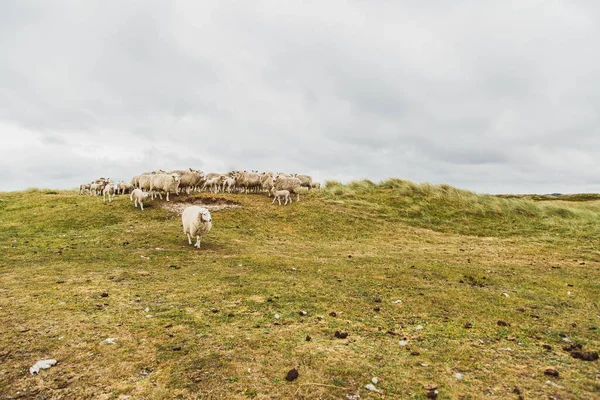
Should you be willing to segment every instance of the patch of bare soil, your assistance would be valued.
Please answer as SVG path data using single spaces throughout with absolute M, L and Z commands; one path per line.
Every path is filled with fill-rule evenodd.
M 239 203 L 222 198 L 214 197 L 198 197 L 182 195 L 178 197 L 173 196 L 171 202 L 163 202 L 161 206 L 171 212 L 175 212 L 179 215 L 183 214 L 183 210 L 189 206 L 195 205 L 207 208 L 210 211 L 217 211 L 230 208 L 235 208 L 240 207 Z

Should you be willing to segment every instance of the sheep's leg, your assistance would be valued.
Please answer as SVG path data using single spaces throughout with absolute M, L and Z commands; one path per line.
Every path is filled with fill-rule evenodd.
M 299 193 L 297 193 L 297 202 L 299 202 Z
M 187 233 L 188 241 L 190 245 L 192 244 L 191 237 L 189 233 Z
M 166 194 L 166 201 L 169 201 L 169 195 L 170 191 L 167 191 Z
M 134 205 L 136 209 L 137 208 L 137 204 L 138 202 L 137 197 L 134 201 Z
M 196 241 L 195 248 L 196 246 L 199 250 L 200 248 L 200 237 L 198 234 L 196 237 L 197 239 L 197 243 Z
M 141 200 L 139 202 L 142 212 L 143 210 L 143 204 Z
M 273 205 L 276 199 L 275 197 L 272 202 Z

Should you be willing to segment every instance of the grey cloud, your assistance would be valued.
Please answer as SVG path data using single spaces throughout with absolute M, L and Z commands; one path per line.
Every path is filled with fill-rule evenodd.
M 0 125 L 32 132 L 46 148 L 35 149 L 37 156 L 27 168 L 16 152 L 25 151 L 16 144 L 0 154 L 4 166 L 17 166 L 0 189 L 8 190 L 50 183 L 68 188 L 103 174 L 125 179 L 145 170 L 195 167 L 207 170 L 258 169 L 313 173 L 322 180 L 328 178 L 377 180 L 393 176 L 411 180 L 444 183 L 479 191 L 599 191 L 597 161 L 600 138 L 596 133 L 600 117 L 600 59 L 593 47 L 600 37 L 599 4 L 587 2 L 512 5 L 502 1 L 464 1 L 456 2 L 413 2 L 363 1 L 318 3 L 268 2 L 255 3 L 201 2 L 75 2 L 8 1 L 0 4 Z

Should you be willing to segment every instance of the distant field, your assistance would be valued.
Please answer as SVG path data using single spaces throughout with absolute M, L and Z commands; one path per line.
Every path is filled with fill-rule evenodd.
M 164 201 L 149 202 L 143 212 L 134 208 L 126 194 L 104 205 L 101 197 L 78 196 L 76 191 L 38 189 L 0 194 L 0 398 L 65 399 L 247 399 L 427 399 L 539 399 L 600 399 L 600 365 L 593 355 L 600 351 L 600 198 L 596 195 L 545 196 L 481 196 L 445 185 L 435 186 L 393 179 L 379 184 L 363 181 L 343 185 L 334 181 L 289 206 L 274 206 L 266 195 L 208 194 L 174 197 L 167 208 Z M 239 206 L 212 211 L 213 229 L 203 240 L 200 251 L 187 244 L 178 213 L 185 202 Z M 37 360 L 53 358 L 59 363 L 33 377 L 28 370 Z M 293 367 L 300 375 L 291 383 L 284 378 Z M 376 377 L 378 393 L 365 389 Z M 102 343 L 112 337 L 115 344 Z

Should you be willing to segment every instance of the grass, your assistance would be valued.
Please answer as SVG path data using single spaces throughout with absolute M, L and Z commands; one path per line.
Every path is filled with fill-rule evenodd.
M 600 200 L 595 196 L 553 199 L 479 195 L 445 185 L 433 186 L 394 179 L 379 183 L 360 181 L 345 185 L 330 181 L 320 193 L 312 193 L 290 206 L 277 207 L 264 195 L 217 195 L 241 206 L 213 212 L 213 229 L 203 240 L 199 252 L 187 244 L 178 215 L 154 200 L 142 212 L 121 195 L 111 204 L 73 192 L 44 189 L 0 194 L 0 398 L 207 398 L 336 398 L 358 393 L 363 398 L 426 398 L 430 385 L 438 386 L 439 399 L 518 398 L 516 386 L 525 398 L 600 398 L 598 362 L 577 360 L 564 350 L 564 335 L 587 351 L 600 351 L 600 261 L 598 249 Z M 32 377 L 28 370 L 38 359 L 56 358 L 59 364 Z M 383 397 L 364 388 L 376 376 Z M 297 368 L 301 376 L 294 382 L 284 380 L 290 368 Z M 560 372 L 559 378 L 543 375 L 550 366 Z M 348 332 L 347 339 L 334 338 L 335 331 Z M 214 195 L 197 194 L 193 197 L 209 201 Z M 101 343 L 105 338 L 115 338 L 115 345 Z

